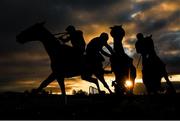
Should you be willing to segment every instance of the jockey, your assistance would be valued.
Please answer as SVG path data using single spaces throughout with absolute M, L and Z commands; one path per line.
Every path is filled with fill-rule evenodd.
M 82 55 L 83 54 L 85 50 L 85 46 L 86 44 L 83 36 L 83 32 L 80 30 L 76 30 L 74 26 L 70 25 L 65 29 L 67 31 L 66 35 L 70 35 L 65 38 L 62 37 L 62 35 L 59 39 L 66 43 L 67 42 L 71 41 L 71 43 L 73 47 L 75 50 L 76 51 L 80 54 Z

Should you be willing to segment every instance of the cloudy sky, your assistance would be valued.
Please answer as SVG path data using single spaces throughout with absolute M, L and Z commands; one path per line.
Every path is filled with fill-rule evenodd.
M 41 43 L 37 42 L 34 42 L 22 45 L 16 42 L 16 35 L 21 31 L 37 22 L 46 21 L 45 27 L 51 31 L 52 33 L 63 32 L 66 27 L 71 24 L 83 31 L 86 42 L 87 43 L 94 37 L 98 36 L 102 32 L 110 33 L 109 26 L 118 25 L 122 24 L 126 32 L 126 35 L 123 41 L 124 48 L 126 49 L 127 54 L 134 58 L 134 64 L 137 64 L 137 60 L 138 56 L 134 48 L 135 36 L 139 31 L 146 35 L 152 34 L 156 50 L 157 53 L 166 64 L 167 70 L 170 74 L 180 74 L 180 0 L 1 0 L 0 3 L 0 68 L 0 91 L 5 91 L 9 90 L 14 91 L 22 91 L 38 87 L 41 81 L 45 79 L 51 72 L 49 59 Z M 81 80 L 77 77 L 66 80 L 67 91 L 72 91 L 72 89 L 82 89 L 88 90 L 88 87 L 92 84 Z M 56 82 L 51 84 L 48 88 L 55 90 L 59 88 Z M 106 76 L 109 84 L 113 77 L 112 76 Z M 109 38 L 109 43 L 112 43 L 112 37 Z

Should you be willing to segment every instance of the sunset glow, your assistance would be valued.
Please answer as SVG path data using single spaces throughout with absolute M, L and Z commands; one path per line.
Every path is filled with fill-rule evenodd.
M 133 87 L 133 84 L 131 80 L 126 80 L 125 83 L 125 87 L 129 89 Z

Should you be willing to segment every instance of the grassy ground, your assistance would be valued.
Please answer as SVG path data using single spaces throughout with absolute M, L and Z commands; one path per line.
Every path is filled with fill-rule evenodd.
M 64 104 L 61 95 L 35 95 L 16 93 L 11 93 L 7 94 L 0 94 L 0 119 L 58 119 L 114 119 L 170 119 L 180 119 L 179 113 L 180 111 L 180 101 L 179 94 L 172 96 L 165 95 L 151 96 L 142 96 L 138 95 L 130 96 L 103 95 L 78 96 L 71 95 L 67 96 L 67 104 Z

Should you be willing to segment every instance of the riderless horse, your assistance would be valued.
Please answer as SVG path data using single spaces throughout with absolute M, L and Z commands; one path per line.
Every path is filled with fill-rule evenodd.
M 38 23 L 34 25 L 23 31 L 18 35 L 17 36 L 17 42 L 21 43 L 25 43 L 31 41 L 40 41 L 44 45 L 45 49 L 48 54 L 51 61 L 51 66 L 52 72 L 46 80 L 44 80 L 40 87 L 46 87 L 48 84 L 56 79 L 58 83 L 60 86 L 62 93 L 62 95 L 66 95 L 65 89 L 64 78 L 66 78 L 81 75 L 81 78 L 90 82 L 95 83 L 98 88 L 99 92 L 100 90 L 100 89 L 97 78 L 98 79 L 104 84 L 102 85 L 107 85 L 107 84 L 104 80 L 100 80 L 102 79 L 104 75 L 96 75 L 96 78 L 88 77 L 82 75 L 82 71 L 83 72 L 88 70 L 84 70 L 83 66 L 83 62 L 82 58 L 77 58 L 78 56 L 73 50 L 73 48 L 71 47 L 60 43 L 58 39 L 42 25 L 44 25 L 44 23 Z

